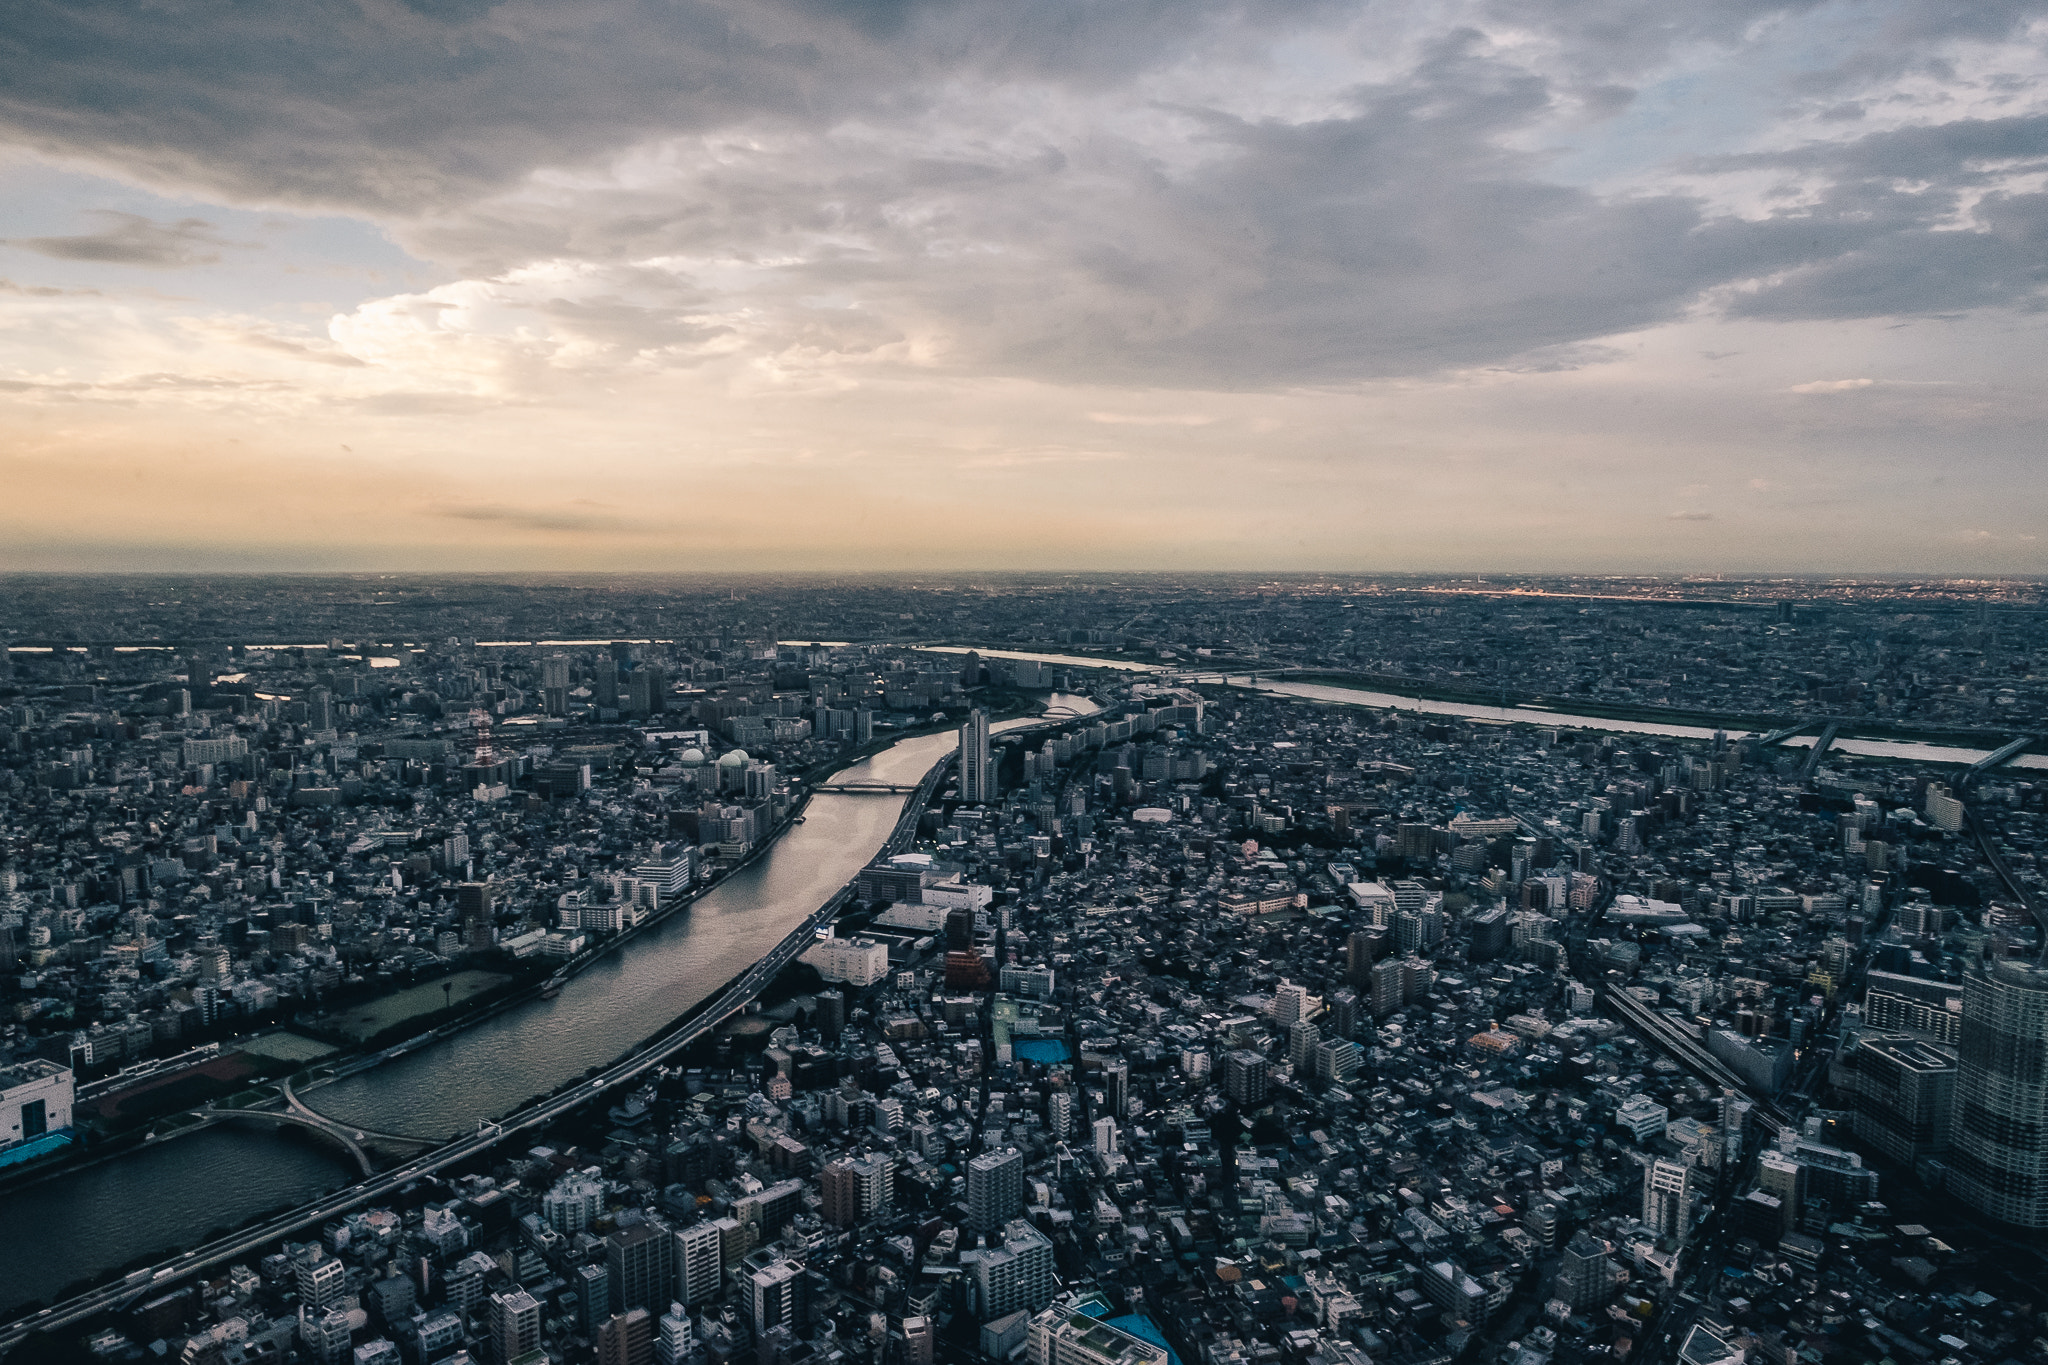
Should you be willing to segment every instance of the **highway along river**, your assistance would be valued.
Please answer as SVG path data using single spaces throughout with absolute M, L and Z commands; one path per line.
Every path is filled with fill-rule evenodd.
M 810 800 L 804 824 L 793 827 L 766 854 L 672 918 L 584 970 L 554 999 L 528 1002 L 435 1045 L 306 1095 L 312 1108 L 381 1131 L 441 1138 L 497 1115 L 619 1056 L 752 965 L 853 877 L 887 839 L 901 810 L 901 797 L 821 794 Z M 203 1235 L 348 1184 L 356 1170 L 337 1150 L 255 1130 L 215 1128 L 1 1197 L 0 1313 L 130 1261 L 196 1243 Z M 913 784 L 956 743 L 951 733 L 910 738 L 839 773 L 844 780 Z M 1055 695 L 1052 705 L 1083 713 L 1094 708 L 1085 697 Z M 1028 718 L 991 727 L 998 732 L 1031 722 Z

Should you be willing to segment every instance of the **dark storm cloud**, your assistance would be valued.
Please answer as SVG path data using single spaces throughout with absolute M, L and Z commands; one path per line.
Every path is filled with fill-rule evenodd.
M 219 248 L 232 245 L 220 238 L 214 224 L 198 218 L 185 218 L 172 223 L 159 223 L 139 215 L 110 210 L 92 210 L 88 214 L 105 225 L 98 231 L 90 234 L 8 239 L 6 245 L 54 258 L 74 261 L 170 268 L 213 263 L 220 259 Z
M 275 8 L 202 0 L 126 6 L 23 0 L 9 7 L 8 40 L 0 45 L 0 128 L 27 145 L 121 164 L 133 172 L 235 195 L 343 208 L 409 212 L 463 200 L 515 181 L 536 166 L 579 162 L 650 136 L 708 131 L 749 122 L 816 128 L 853 113 L 883 114 L 923 104 L 920 81 L 977 73 L 1099 84 L 1170 59 L 1220 28 L 1243 25 L 1254 31 L 1318 7 L 1315 0 L 1140 0 L 1118 5 L 931 0 L 864 4 L 621 0 L 515 0 L 503 4 L 322 0 Z

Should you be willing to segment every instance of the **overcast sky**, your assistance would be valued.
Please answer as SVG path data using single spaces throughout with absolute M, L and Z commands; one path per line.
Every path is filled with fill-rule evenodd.
M 290 5 L 11 1 L 0 48 L 0 568 L 1202 568 L 2047 573 L 2048 3 L 1509 0 L 1404 5 L 1285 0 L 306 0 Z

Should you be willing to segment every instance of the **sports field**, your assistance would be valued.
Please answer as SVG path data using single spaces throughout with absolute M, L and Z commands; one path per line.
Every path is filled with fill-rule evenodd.
M 357 1043 L 403 1023 L 464 1003 L 513 979 L 503 974 L 477 970 L 467 970 L 433 982 L 409 988 L 375 1000 L 322 1016 L 318 1022 L 322 1027 Z

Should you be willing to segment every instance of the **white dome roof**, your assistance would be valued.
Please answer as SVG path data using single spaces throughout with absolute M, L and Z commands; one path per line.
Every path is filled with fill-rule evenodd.
M 679 762 L 686 766 L 698 766 L 706 762 L 706 756 L 700 748 L 691 747 L 684 750 L 679 757 Z
M 752 760 L 745 750 L 735 749 L 721 755 L 718 761 L 719 767 L 743 767 Z

